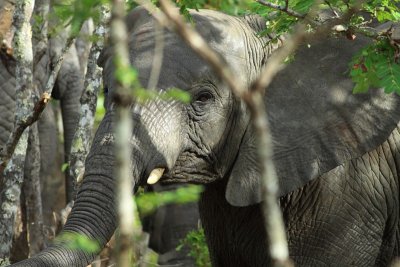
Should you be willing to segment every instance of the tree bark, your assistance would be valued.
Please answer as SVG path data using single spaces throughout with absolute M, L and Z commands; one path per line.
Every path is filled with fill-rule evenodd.
M 35 95 L 33 89 L 33 69 L 32 34 L 30 20 L 33 11 L 35 0 L 17 0 L 13 21 L 15 32 L 13 48 L 14 48 L 14 56 L 16 60 L 16 114 L 14 127 L 18 127 L 18 125 L 23 124 L 33 108 L 34 99 Z M 3 215 L 0 218 L 0 239 L 2 242 L 0 245 L 0 259 L 7 261 L 10 256 L 10 252 L 13 234 L 13 227 L 17 210 L 19 206 L 19 201 L 24 172 L 25 159 L 28 141 L 28 131 L 24 131 L 16 146 L 14 153 L 3 174 L 3 189 L 0 194 L 1 202 L 0 213 Z
M 134 185 L 131 168 L 131 164 L 132 146 L 130 142 L 132 135 L 132 125 L 130 109 L 133 96 L 129 85 L 121 81 L 117 81 L 114 99 L 116 106 L 115 149 L 116 155 L 116 167 L 115 169 L 117 181 L 116 200 L 117 204 L 119 228 L 119 232 L 117 236 L 117 265 L 121 267 L 127 267 L 132 266 L 132 261 L 137 262 L 139 257 L 131 252 L 135 251 L 133 240 L 139 241 L 141 232 L 141 225 L 138 216 L 136 204 L 132 196 L 132 192 Z M 128 36 L 126 26 L 124 21 L 125 5 L 125 1 L 121 0 L 112 0 L 112 14 L 110 31 L 113 50 L 115 69 L 130 69 L 128 46 Z
M 40 145 L 37 124 L 33 124 L 29 129 L 28 147 L 25 165 L 25 170 L 26 172 L 24 176 L 23 192 L 25 196 L 26 208 L 26 218 L 28 238 L 29 256 L 35 255 L 43 249 L 44 245 L 43 218 L 42 203 L 40 181 L 40 170 L 41 162 Z
M 102 17 L 99 24 L 94 30 L 94 34 L 97 38 L 97 41 L 92 44 L 88 59 L 88 64 L 84 84 L 84 88 L 80 101 L 81 105 L 79 122 L 72 143 L 70 155 L 69 170 L 74 183 L 73 199 L 75 197 L 75 193 L 79 184 L 81 183 L 85 169 L 85 160 L 91 146 L 92 140 L 92 134 L 98 94 L 101 87 L 102 81 L 101 71 L 97 65 L 98 58 L 104 46 L 104 36 L 106 32 L 106 25 L 108 22 L 110 16 L 110 12 L 105 6 L 102 12 Z

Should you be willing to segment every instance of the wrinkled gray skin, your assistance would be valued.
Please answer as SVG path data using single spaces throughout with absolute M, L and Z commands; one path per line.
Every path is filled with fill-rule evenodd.
M 52 97 L 60 101 L 64 131 L 64 140 L 65 162 L 68 162 L 68 156 L 77 123 L 79 118 L 80 98 L 83 88 L 83 78 L 80 69 L 78 56 L 75 48 L 73 45 L 67 54 L 61 68 L 52 93 Z M 15 78 L 14 73 L 15 69 L 5 66 L 10 65 L 6 58 L 0 61 L 0 82 L 1 86 L 0 99 L 0 127 L 2 130 L 0 134 L 0 145 L 3 146 L 6 142 L 13 127 L 15 112 Z M 57 149 L 58 138 L 55 114 L 50 104 L 43 112 L 38 122 L 39 135 L 41 147 L 41 154 L 43 158 L 41 162 L 41 177 L 52 175 L 54 168 L 54 162 L 58 152 Z M 56 50 L 59 52 L 62 46 L 62 39 L 58 38 L 50 40 L 48 51 L 43 56 L 34 68 L 34 82 L 41 94 L 44 91 L 50 71 L 50 60 L 49 55 L 54 58 Z M 70 179 L 66 179 L 68 200 L 71 200 L 69 194 L 72 193 L 72 186 L 70 183 Z
M 385 95 L 380 89 L 361 95 L 351 95 L 352 84 L 348 77 L 350 57 L 367 41 L 360 37 L 352 42 L 342 38 L 325 40 L 300 49 L 295 60 L 275 79 L 265 96 L 274 142 L 274 157 L 280 184 L 280 201 L 286 225 L 291 257 L 297 266 L 387 266 L 399 252 L 399 196 L 400 138 L 398 124 L 400 117 L 400 98 L 396 95 Z M 163 64 L 157 90 L 163 90 L 173 87 L 183 88 L 193 96 L 190 105 L 174 101 L 154 100 L 142 105 L 136 104 L 132 107 L 133 133 L 132 173 L 137 184 L 143 184 L 153 168 L 162 166 L 169 169 L 162 178 L 163 182 L 188 182 L 205 184 L 199 207 L 214 266 L 267 266 L 269 262 L 261 212 L 260 177 L 256 156 L 255 134 L 250 122 L 248 110 L 216 76 L 210 68 L 172 33 L 166 33 Z M 113 152 L 113 108 L 110 104 L 114 86 L 110 53 L 106 51 L 103 58 L 105 84 L 109 91 L 108 111 L 101 124 L 86 162 L 85 178 L 65 227 L 64 232 L 78 232 L 97 239 L 104 245 L 114 232 L 116 225 L 116 214 L 113 201 L 114 189 L 113 167 L 115 162 Z M 198 29 L 212 47 L 222 55 L 244 86 L 249 87 L 268 58 L 272 45 L 263 46 L 264 42 L 256 37 L 259 25 L 257 20 L 236 18 L 211 11 L 192 12 Z M 142 84 L 147 85 L 154 52 L 154 23 L 143 10 L 136 10 L 127 18 L 130 31 L 130 60 L 138 70 Z M 23 266 L 84 266 L 95 258 L 93 254 L 65 249 L 62 244 L 57 244 L 28 261 L 23 262 Z

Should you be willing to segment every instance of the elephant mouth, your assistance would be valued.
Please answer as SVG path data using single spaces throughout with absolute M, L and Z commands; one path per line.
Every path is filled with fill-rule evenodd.
M 193 183 L 198 184 L 196 183 L 202 184 L 209 183 L 216 180 L 218 178 L 214 175 L 209 173 L 204 173 L 198 172 L 190 174 L 186 173 L 177 172 L 176 170 L 169 171 L 166 167 L 157 167 L 152 170 L 148 176 L 146 181 L 147 185 L 153 185 L 159 182 L 166 183 Z
M 143 178 L 148 178 L 142 180 L 142 184 L 153 185 L 159 182 L 164 183 L 182 183 L 205 184 L 211 183 L 222 178 L 224 176 L 217 171 L 213 164 L 203 158 L 200 159 L 198 158 L 194 161 L 188 164 L 187 161 L 187 157 L 182 156 L 177 159 L 172 167 L 167 167 L 166 164 L 155 164 L 153 168 L 149 168 Z
M 195 170 L 197 171 L 191 172 L 187 171 L 181 172 L 175 169 L 168 171 L 166 171 L 159 180 L 159 181 L 163 183 L 186 183 L 201 184 L 205 184 L 213 182 L 217 180 L 219 176 L 215 174 L 208 172 L 201 171 Z

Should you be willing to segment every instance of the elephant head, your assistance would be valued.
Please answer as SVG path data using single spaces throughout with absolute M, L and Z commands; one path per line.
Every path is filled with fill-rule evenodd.
M 257 161 L 255 134 L 250 121 L 249 111 L 244 103 L 235 97 L 225 83 L 217 77 L 210 67 L 175 34 L 168 31 L 163 31 L 164 42 L 161 71 L 157 80 L 149 81 L 154 64 L 156 35 L 161 33 L 156 30 L 154 19 L 143 9 L 136 9 L 128 15 L 130 61 L 137 70 L 140 83 L 145 87 L 149 84 L 155 84 L 154 90 L 161 93 L 173 88 L 179 88 L 191 94 L 191 103 L 186 103 L 160 97 L 133 104 L 131 110 L 134 128 L 130 142 L 133 150 L 131 158 L 132 169 L 135 185 L 146 184 L 147 179 L 155 168 L 165 168 L 161 182 L 198 183 L 209 185 L 221 181 L 225 183 L 225 198 L 231 205 L 244 207 L 261 202 L 259 165 Z M 396 126 L 400 116 L 399 107 L 399 97 L 373 90 L 364 95 L 351 95 L 352 84 L 346 75 L 348 60 L 366 40 L 361 38 L 355 45 L 340 39 L 331 39 L 312 44 L 312 49 L 302 48 L 297 55 L 298 59 L 279 76 L 268 89 L 265 98 L 274 141 L 274 158 L 279 178 L 280 196 L 291 192 L 346 161 L 373 149 L 385 140 Z M 99 62 L 104 68 L 104 86 L 107 93 L 107 112 L 97 132 L 89 155 L 86 161 L 85 175 L 74 206 L 65 226 L 64 232 L 77 232 L 99 240 L 103 246 L 114 232 L 116 225 L 116 214 L 114 206 L 114 167 L 115 163 L 113 144 L 114 107 L 113 98 L 115 83 L 113 62 L 109 48 L 104 50 Z M 257 37 L 261 22 L 253 17 L 239 18 L 217 12 L 203 10 L 191 13 L 197 29 L 212 48 L 218 52 L 232 69 L 243 87 L 249 88 L 260 72 L 269 55 L 276 47 L 268 39 Z M 62 244 L 57 244 L 28 262 L 35 264 L 65 266 L 84 266 L 95 256 L 84 252 L 67 250 Z

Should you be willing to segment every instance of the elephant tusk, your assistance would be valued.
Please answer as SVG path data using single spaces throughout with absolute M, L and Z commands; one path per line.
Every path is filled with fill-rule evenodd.
M 165 168 L 154 168 L 156 169 L 152 170 L 147 180 L 147 184 L 154 184 L 158 182 L 162 176 L 165 170 Z

